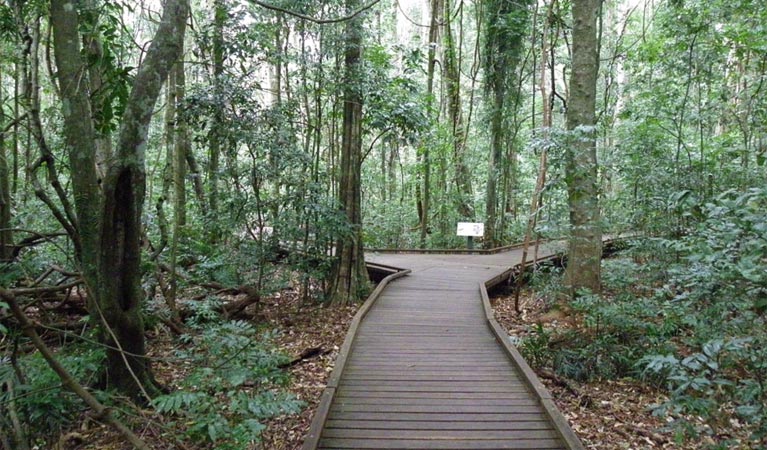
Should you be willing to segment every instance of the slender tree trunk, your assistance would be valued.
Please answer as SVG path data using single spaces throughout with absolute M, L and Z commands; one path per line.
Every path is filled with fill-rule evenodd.
M 518 98 L 521 87 L 517 82 L 517 73 L 521 60 L 520 56 L 529 21 L 528 0 L 512 2 L 492 0 L 485 2 L 486 25 L 484 29 L 485 41 L 485 51 L 483 57 L 486 82 L 485 94 L 491 106 L 490 123 L 491 145 L 488 166 L 488 176 L 486 196 L 486 236 L 493 246 L 500 244 L 503 228 L 499 229 L 499 223 L 503 223 L 498 217 L 498 180 L 502 180 L 501 186 L 506 188 L 508 184 L 507 169 L 511 163 L 503 158 L 513 156 L 512 143 L 516 136 L 515 130 L 509 130 L 507 115 L 516 115 L 519 104 Z M 506 151 L 509 147 L 510 156 Z
M 15 197 L 18 193 L 19 175 L 19 151 L 20 129 L 20 100 L 22 96 L 20 86 L 20 64 L 16 61 L 14 64 L 14 88 L 13 111 L 14 116 L 12 150 L 12 192 Z
M 11 188 L 10 175 L 7 155 L 5 130 L 6 126 L 5 110 L 1 105 L 4 103 L 3 92 L 0 88 L 0 262 L 9 261 L 12 255 L 13 237 L 11 229 Z M 0 87 L 3 83 L 3 75 L 0 71 Z
M 216 242 L 221 238 L 218 229 L 217 219 L 219 196 L 219 183 L 220 159 L 223 143 L 223 137 L 221 133 L 223 126 L 223 112 L 220 107 L 216 105 L 209 134 L 209 158 L 207 171 L 208 183 L 208 214 L 209 220 L 212 224 L 210 238 L 211 242 Z M 213 47 L 213 89 L 217 98 L 221 97 L 224 67 L 224 29 L 227 19 L 227 10 L 223 0 L 214 0 Z
M 183 227 L 187 223 L 186 212 L 186 189 L 187 157 L 192 151 L 188 127 L 184 119 L 179 113 L 179 107 L 185 96 L 185 87 L 186 81 L 184 60 L 180 59 L 175 65 L 173 70 L 175 73 L 174 99 L 176 103 L 176 135 L 174 144 L 173 159 L 174 212 L 174 226 Z
M 427 112 L 428 118 L 436 120 L 435 95 L 434 85 L 436 61 L 436 50 L 439 40 L 439 30 L 443 9 L 442 0 L 431 0 L 431 17 L 428 38 L 427 89 Z M 422 146 L 423 182 L 419 188 L 422 192 L 421 197 L 421 207 L 419 208 L 420 218 L 420 248 L 426 248 L 426 238 L 429 231 L 429 219 L 431 204 L 431 173 L 432 169 L 431 164 L 432 155 L 428 144 Z
M 446 0 L 444 5 L 445 15 L 445 37 L 444 41 L 445 47 L 444 59 L 445 69 L 445 80 L 447 88 L 447 99 L 453 143 L 454 180 L 457 192 L 456 205 L 461 218 L 467 220 L 473 220 L 475 216 L 473 204 L 473 192 L 471 174 L 466 162 L 466 131 L 463 119 L 460 85 L 460 63 L 457 46 L 453 36 L 451 16 L 451 2 Z
M 571 134 L 566 153 L 566 177 L 570 215 L 571 232 L 566 276 L 573 295 L 581 288 L 587 288 L 594 292 L 600 292 L 601 237 L 599 205 L 598 199 L 595 120 L 596 83 L 598 70 L 597 18 L 600 0 L 574 0 L 572 7 L 573 21 L 572 72 L 570 77 L 567 127 Z
M 332 305 L 345 305 L 358 300 L 366 293 L 368 284 L 362 245 L 361 194 L 362 109 L 363 100 L 361 83 L 363 83 L 361 62 L 363 16 L 361 15 L 347 22 L 345 34 L 345 68 L 342 151 L 341 160 L 341 182 L 339 186 L 339 202 L 345 213 L 350 229 L 336 244 L 338 263 L 335 273 L 331 299 Z M 360 5 L 359 0 L 346 0 L 347 11 L 356 11 Z
M 146 400 L 158 392 L 146 353 L 141 305 L 143 300 L 141 285 L 141 219 L 146 183 L 144 156 L 148 127 L 161 86 L 181 52 L 189 5 L 187 0 L 167 0 L 160 24 L 137 74 L 121 122 L 117 150 L 103 180 L 99 180 L 96 168 L 97 140 L 88 93 L 81 82 L 87 66 L 81 57 L 78 14 L 68 0 L 52 0 L 51 5 L 51 20 L 56 63 L 62 100 L 67 107 L 62 110 L 65 145 L 73 175 L 72 183 L 82 248 L 80 263 L 93 308 L 91 315 L 100 323 L 102 340 L 107 346 L 106 383 L 131 397 Z

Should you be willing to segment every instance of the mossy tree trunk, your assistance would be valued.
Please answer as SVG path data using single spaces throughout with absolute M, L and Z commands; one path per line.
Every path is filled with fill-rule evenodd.
M 501 245 L 504 230 L 500 224 L 504 223 L 499 216 L 503 216 L 504 209 L 499 207 L 498 185 L 503 188 L 510 187 L 508 180 L 512 161 L 504 161 L 505 156 L 513 157 L 513 143 L 516 132 L 511 126 L 518 127 L 517 122 L 506 119 L 520 107 L 518 99 L 521 86 L 517 82 L 517 73 L 520 62 L 520 56 L 529 23 L 528 1 L 512 2 L 494 0 L 485 2 L 484 13 L 486 18 L 484 27 L 485 49 L 483 56 L 483 65 L 485 69 L 485 94 L 490 110 L 490 146 L 486 192 L 485 240 L 493 247 Z
M 51 20 L 55 58 L 62 102 L 63 132 L 71 170 L 78 230 L 81 246 L 80 264 L 90 298 L 90 313 L 100 325 L 102 341 L 108 346 L 105 379 L 108 385 L 136 399 L 150 397 L 158 391 L 146 355 L 144 331 L 141 309 L 143 300 L 140 265 L 141 216 L 146 188 L 145 151 L 148 127 L 162 85 L 174 63 L 181 53 L 186 20 L 189 14 L 188 0 L 167 0 L 160 24 L 152 42 L 136 74 L 126 108 L 121 120 L 115 153 L 105 168 L 103 179 L 99 179 L 97 168 L 98 138 L 94 124 L 87 83 L 87 65 L 81 54 L 80 20 L 76 3 L 71 0 L 51 0 Z

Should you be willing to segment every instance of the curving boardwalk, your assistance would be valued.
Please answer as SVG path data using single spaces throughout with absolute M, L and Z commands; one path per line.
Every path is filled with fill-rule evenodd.
M 381 288 L 378 298 L 367 303 L 353 324 L 303 449 L 576 449 L 583 448 L 534 375 L 504 337 L 497 339 L 500 329 L 494 320 L 489 320 L 485 308 L 488 304 L 482 283 L 500 282 L 521 260 L 521 249 L 490 255 L 367 254 L 369 262 L 411 269 L 410 273 Z M 539 259 L 551 257 L 560 250 L 555 243 L 540 250 Z

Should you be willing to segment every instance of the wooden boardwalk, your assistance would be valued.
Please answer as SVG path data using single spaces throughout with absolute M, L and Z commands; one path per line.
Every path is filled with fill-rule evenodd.
M 489 311 L 485 285 L 502 281 L 521 260 L 521 249 L 490 255 L 374 254 L 365 256 L 374 263 L 410 269 L 409 273 L 379 287 L 354 320 L 304 445 L 304 449 L 578 449 L 583 448 L 553 404 L 548 394 L 509 342 Z M 553 244 L 541 249 L 538 259 L 552 257 L 560 249 Z

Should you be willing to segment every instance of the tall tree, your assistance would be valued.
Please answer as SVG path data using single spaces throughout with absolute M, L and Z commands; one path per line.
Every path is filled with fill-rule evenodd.
M 160 23 L 143 61 L 137 71 L 120 125 L 116 150 L 103 179 L 99 179 L 96 167 L 98 146 L 90 99 L 86 83 L 87 65 L 81 53 L 80 15 L 70 0 L 52 0 L 50 16 L 58 81 L 62 100 L 63 132 L 71 170 L 77 220 L 76 240 L 80 247 L 80 263 L 90 299 L 91 314 L 101 326 L 101 339 L 107 345 L 106 383 L 135 398 L 149 397 L 158 392 L 145 351 L 144 327 L 141 310 L 143 299 L 141 284 L 141 217 L 146 185 L 145 151 L 149 124 L 162 84 L 181 53 L 186 20 L 189 15 L 189 0 L 167 0 Z
M 220 237 L 219 227 L 216 223 L 219 204 L 219 182 L 220 160 L 223 145 L 224 113 L 221 105 L 216 102 L 209 130 L 209 154 L 207 171 L 208 181 L 208 200 L 209 204 L 208 219 L 212 224 L 210 238 L 212 242 L 218 241 Z M 213 36 L 212 41 L 213 89 L 216 99 L 222 98 L 225 53 L 224 48 L 224 30 L 227 23 L 227 11 L 224 0 L 214 0 Z
M 2 87 L 2 74 L 0 71 L 0 262 L 10 260 L 13 241 L 11 229 L 11 180 L 8 161 L 8 153 L 6 149 L 6 140 L 5 136 L 6 132 L 5 113 Z
M 341 160 L 341 181 L 339 187 L 339 203 L 345 214 L 350 229 L 340 237 L 336 245 L 337 264 L 332 285 L 331 303 L 335 305 L 344 305 L 360 299 L 367 289 L 367 280 L 362 243 L 361 184 L 363 88 L 362 66 L 363 26 L 364 14 L 359 14 L 346 22 L 345 33 L 345 59 L 343 118 Z M 349 12 L 356 11 L 360 5 L 359 0 L 347 0 L 346 7 Z
M 460 44 L 454 39 L 453 24 L 454 14 L 451 10 L 453 3 L 449 0 L 444 0 L 445 29 L 444 34 L 444 80 L 446 85 L 448 113 L 450 118 L 449 126 L 452 134 L 453 148 L 454 179 L 456 187 L 456 203 L 458 211 L 462 219 L 473 220 L 475 216 L 473 201 L 473 191 L 471 174 L 466 161 L 466 146 L 467 132 L 464 122 L 462 107 L 460 80 Z
M 439 38 L 439 30 L 443 9 L 442 0 L 431 0 L 431 18 L 429 27 L 428 42 L 427 85 L 427 110 L 428 118 L 436 120 L 434 84 L 436 62 L 436 49 Z M 420 218 L 420 244 L 421 248 L 425 248 L 426 244 L 426 238 L 429 231 L 429 218 L 431 203 L 431 176 L 432 168 L 431 163 L 432 157 L 428 144 L 423 146 L 422 152 L 423 176 L 422 196 L 421 207 L 419 208 Z
M 566 273 L 573 296 L 580 288 L 587 288 L 595 292 L 600 291 L 600 268 L 602 248 L 598 194 L 595 132 L 596 84 L 599 64 L 598 55 L 597 19 L 601 0 L 574 0 L 572 6 L 573 25 L 572 50 L 572 70 L 569 82 L 569 97 L 566 121 L 570 136 L 566 151 L 566 175 L 571 233 L 569 243 L 568 263 Z
M 503 168 L 512 162 L 503 160 L 506 148 L 512 144 L 504 120 L 510 108 L 518 107 L 519 103 L 513 100 L 519 95 L 518 89 L 520 85 L 516 83 L 516 75 L 520 61 L 520 56 L 529 21 L 528 1 L 492 0 L 485 2 L 485 49 L 483 61 L 485 72 L 485 92 L 490 108 L 490 150 L 488 166 L 488 177 L 486 189 L 486 214 L 485 235 L 493 247 L 500 244 L 503 230 L 498 230 L 499 219 L 497 215 L 498 205 L 498 182 Z

